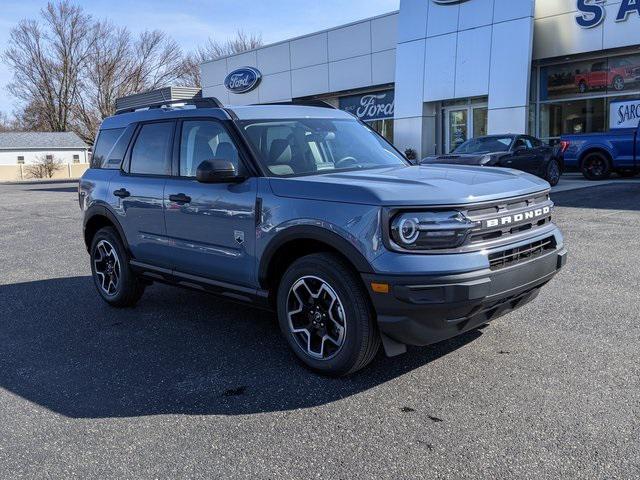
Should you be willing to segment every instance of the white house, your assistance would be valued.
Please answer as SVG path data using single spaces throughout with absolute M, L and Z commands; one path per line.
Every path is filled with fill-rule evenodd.
M 89 146 L 76 134 L 72 132 L 7 132 L 0 134 L 0 165 L 26 165 L 35 163 L 40 159 L 50 157 L 57 160 L 64 164 L 72 164 L 76 163 L 85 164 L 89 162 Z

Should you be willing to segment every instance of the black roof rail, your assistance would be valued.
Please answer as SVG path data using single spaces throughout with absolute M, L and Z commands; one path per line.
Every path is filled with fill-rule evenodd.
M 223 104 L 215 97 L 202 97 L 204 98 L 184 99 L 177 99 L 169 100 L 148 104 L 143 104 L 128 108 L 126 108 L 116 111 L 116 115 L 133 112 L 145 109 L 158 109 L 164 107 L 169 107 L 173 105 L 191 105 L 197 108 L 224 108 Z
M 337 109 L 339 108 L 323 100 L 291 100 L 293 101 L 277 102 L 262 104 L 254 104 L 257 105 L 285 105 L 317 107 L 324 108 Z

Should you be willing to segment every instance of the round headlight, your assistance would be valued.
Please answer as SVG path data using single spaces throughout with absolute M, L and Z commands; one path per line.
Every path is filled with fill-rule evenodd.
M 419 233 L 418 224 L 417 219 L 409 218 L 403 218 L 400 222 L 398 226 L 398 231 L 400 238 L 402 242 L 408 245 L 413 243 L 417 240 Z

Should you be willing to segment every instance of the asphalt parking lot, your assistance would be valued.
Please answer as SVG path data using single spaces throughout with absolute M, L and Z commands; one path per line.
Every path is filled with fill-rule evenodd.
M 348 379 L 332 380 L 315 376 L 300 366 L 286 347 L 272 315 L 196 293 L 163 286 L 151 286 L 136 309 L 121 311 L 105 307 L 95 293 L 81 236 L 81 218 L 74 184 L 0 185 L 0 478 L 436 478 L 627 479 L 640 477 L 640 182 L 618 182 L 556 193 L 556 222 L 564 229 L 570 256 L 568 265 L 535 302 L 481 330 L 430 348 L 414 348 L 405 356 L 387 360 L 381 354 L 368 369 Z

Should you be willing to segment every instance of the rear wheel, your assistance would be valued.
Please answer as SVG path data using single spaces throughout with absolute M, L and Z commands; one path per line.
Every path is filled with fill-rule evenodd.
M 546 167 L 545 174 L 545 180 L 547 180 L 551 186 L 555 186 L 559 183 L 561 172 L 560 166 L 558 160 L 552 158 L 548 163 Z
M 609 158 L 605 154 L 598 152 L 594 152 L 587 155 L 582 161 L 581 168 L 584 177 L 590 180 L 604 180 L 610 177 L 611 171 Z
M 625 81 L 623 77 L 618 75 L 614 79 L 612 83 L 613 88 L 617 91 L 621 91 L 625 89 Z
M 332 376 L 344 376 L 362 369 L 371 362 L 379 349 L 381 341 L 367 293 L 355 273 L 340 257 L 329 253 L 319 253 L 300 258 L 291 265 L 282 278 L 278 291 L 277 306 L 279 322 L 283 334 L 296 355 L 306 366 L 319 373 Z
M 91 257 L 91 268 L 95 286 L 103 300 L 115 307 L 130 307 L 135 305 L 144 293 L 145 285 L 135 274 L 129 266 L 129 259 L 123 244 L 117 232 L 112 227 L 104 227 L 94 235 L 90 251 Z

